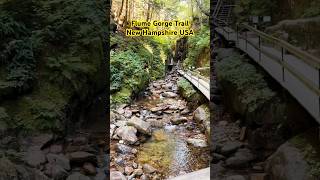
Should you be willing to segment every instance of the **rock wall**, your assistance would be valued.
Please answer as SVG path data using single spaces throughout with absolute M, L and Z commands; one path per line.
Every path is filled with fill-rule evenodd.
M 274 82 L 271 87 L 266 79 L 270 78 L 262 69 L 258 69 L 255 65 L 251 64 L 249 59 L 241 55 L 240 53 L 233 49 L 219 49 L 217 52 L 217 75 L 218 81 L 221 86 L 224 97 L 224 103 L 229 110 L 237 117 L 241 118 L 241 125 L 247 127 L 247 136 L 253 147 L 257 149 L 262 148 L 272 150 L 276 148 L 284 142 L 287 138 L 312 126 L 313 121 L 309 114 L 286 92 L 281 91 L 281 87 Z
M 270 175 L 271 180 L 317 180 L 320 174 L 319 151 L 319 145 L 317 141 L 314 137 L 317 136 L 317 131 L 314 129 L 308 131 L 307 132 L 294 137 L 289 140 L 278 148 L 276 152 L 266 161 L 266 165 L 265 169 Z

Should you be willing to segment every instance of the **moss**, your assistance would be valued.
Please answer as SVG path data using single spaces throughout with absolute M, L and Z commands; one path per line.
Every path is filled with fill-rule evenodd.
M 47 82 L 43 82 L 40 87 L 34 90 L 30 95 L 24 96 L 16 100 L 8 101 L 3 104 L 13 121 L 10 124 L 11 128 L 19 128 L 23 129 L 28 132 L 31 131 L 48 131 L 46 130 L 55 131 L 62 131 L 62 124 L 64 117 L 64 110 L 68 104 L 69 96 L 67 92 L 53 84 Z
M 302 152 L 303 155 L 310 168 L 309 170 L 310 174 L 314 177 L 319 177 L 320 175 L 320 147 L 317 138 L 318 134 L 316 130 L 311 130 L 313 131 L 309 131 L 306 133 L 296 136 L 289 141 L 291 143 Z
M 229 56 L 224 58 L 217 63 L 217 72 L 218 80 L 222 82 L 222 83 L 227 82 L 232 84 L 240 94 L 239 99 L 242 104 L 246 105 L 249 112 L 253 112 L 255 111 L 264 104 L 271 100 L 275 97 L 276 93 L 269 88 L 267 83 L 264 79 L 263 74 L 259 73 L 253 65 L 249 64 L 247 60 L 238 54 L 234 53 Z
M 177 83 L 178 88 L 183 98 L 188 99 L 186 100 L 191 101 L 193 95 L 194 96 L 197 92 L 194 88 L 191 83 L 184 78 L 181 78 Z
M 131 90 L 128 88 L 122 88 L 121 91 L 117 92 L 116 93 L 111 95 L 110 98 L 111 103 L 110 101 L 110 103 L 113 105 L 117 104 L 121 104 L 130 102 L 132 94 L 132 90 Z

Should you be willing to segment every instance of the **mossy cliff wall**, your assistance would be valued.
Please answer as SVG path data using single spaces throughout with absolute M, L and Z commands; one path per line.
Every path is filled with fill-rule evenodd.
M 217 52 L 217 78 L 224 94 L 224 99 L 226 107 L 237 117 L 241 118 L 243 126 L 248 126 L 248 137 L 250 142 L 254 147 L 259 148 L 274 149 L 282 143 L 289 137 L 311 126 L 311 118 L 309 114 L 291 97 L 287 93 L 271 89 L 267 80 L 269 77 L 263 70 L 256 68 L 256 66 L 250 63 L 250 60 L 242 55 L 234 49 L 219 49 Z

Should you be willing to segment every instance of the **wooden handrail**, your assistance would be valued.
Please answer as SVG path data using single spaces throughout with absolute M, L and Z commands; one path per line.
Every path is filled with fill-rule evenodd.
M 250 26 L 247 24 L 244 23 L 240 24 L 240 27 L 243 27 L 257 34 L 261 37 L 272 42 L 281 47 L 285 49 L 289 52 L 297 57 L 298 57 L 306 63 L 313 67 L 317 68 L 318 70 L 320 67 L 320 59 L 288 43 L 282 40 L 275 37 L 269 35 Z

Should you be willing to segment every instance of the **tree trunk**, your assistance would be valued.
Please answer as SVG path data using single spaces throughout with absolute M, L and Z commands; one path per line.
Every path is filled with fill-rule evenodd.
M 128 21 L 128 0 L 126 0 L 126 9 L 125 14 L 123 27 L 125 27 Z
M 146 21 L 149 21 L 150 15 L 150 11 L 151 5 L 149 1 L 148 6 L 147 13 L 147 17 Z
M 118 15 L 118 19 L 119 19 L 121 15 L 123 10 L 124 2 L 126 0 L 122 0 L 120 10 Z

